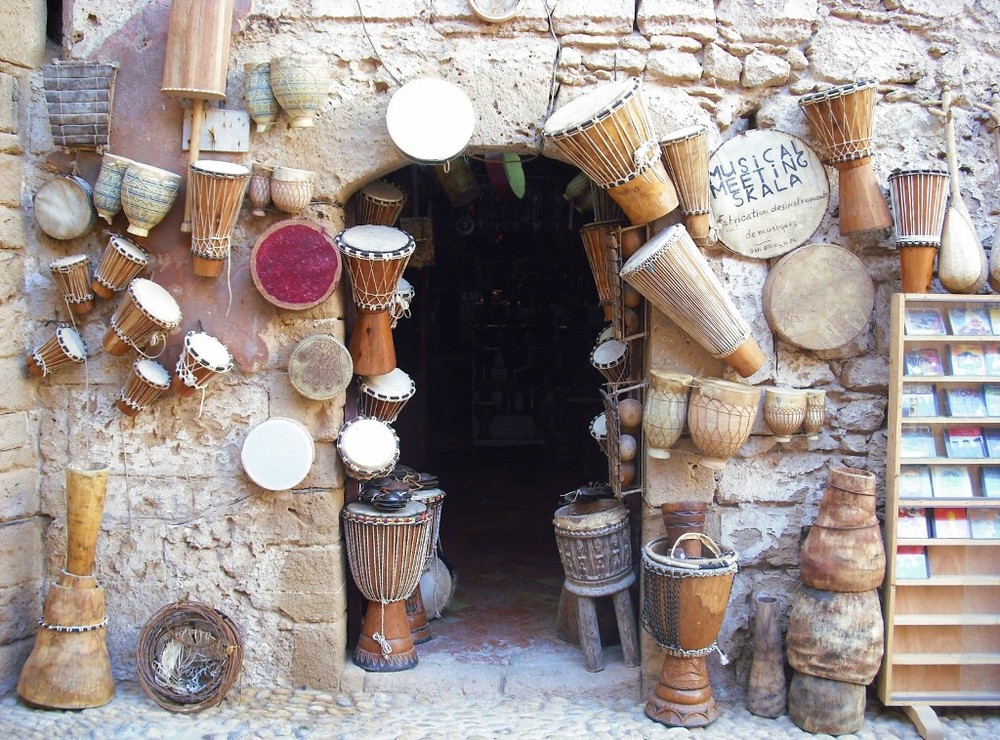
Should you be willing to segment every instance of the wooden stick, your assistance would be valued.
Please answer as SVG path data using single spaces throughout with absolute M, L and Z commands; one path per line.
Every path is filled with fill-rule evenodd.
M 200 139 L 202 123 L 204 118 L 203 99 L 197 98 L 192 100 L 191 135 L 189 145 L 189 165 L 197 161 L 200 157 Z M 187 233 L 191 232 L 191 198 L 190 175 L 188 172 L 188 180 L 186 186 L 184 216 L 181 231 Z

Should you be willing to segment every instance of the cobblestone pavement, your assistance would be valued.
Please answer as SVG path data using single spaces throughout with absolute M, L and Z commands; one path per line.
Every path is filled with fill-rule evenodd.
M 663 727 L 645 718 L 642 704 L 631 701 L 570 700 L 550 697 L 527 700 L 468 696 L 424 697 L 386 693 L 337 695 L 309 690 L 277 690 L 235 689 L 222 705 L 191 717 L 163 711 L 146 697 L 135 683 L 119 682 L 116 698 L 106 707 L 72 712 L 35 710 L 22 705 L 12 691 L 0 699 L 0 728 L 17 740 L 51 740 L 58 738 L 200 738 L 205 739 L 290 737 L 299 738 L 483 738 L 506 737 L 529 738 L 652 738 L 694 736 L 709 738 L 772 738 L 809 737 L 784 716 L 772 721 L 751 715 L 743 706 L 720 705 L 720 718 L 708 728 L 696 730 Z M 941 713 L 948 738 L 1000 738 L 1000 711 L 966 710 Z M 872 699 L 862 731 L 843 738 L 920 738 L 916 731 L 900 711 L 885 709 Z

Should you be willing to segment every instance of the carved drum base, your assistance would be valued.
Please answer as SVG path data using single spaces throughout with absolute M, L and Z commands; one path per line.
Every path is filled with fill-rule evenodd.
M 410 669 L 417 665 L 418 660 L 406 615 L 404 600 L 390 602 L 384 606 L 375 602 L 369 602 L 363 622 L 358 644 L 353 657 L 354 663 L 365 670 L 373 672 L 394 672 Z M 383 650 L 383 642 L 390 648 L 388 652 Z M 375 635 L 379 635 L 382 639 L 376 639 Z
M 680 657 L 668 654 L 664 658 L 657 684 L 645 707 L 645 715 L 655 721 L 668 726 L 691 727 L 703 727 L 715 721 L 719 713 L 707 672 L 705 657 Z

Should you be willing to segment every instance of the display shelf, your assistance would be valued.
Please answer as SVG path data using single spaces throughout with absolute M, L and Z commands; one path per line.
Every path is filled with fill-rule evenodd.
M 940 727 L 932 706 L 1000 706 L 1000 539 L 968 537 L 898 537 L 899 510 L 951 508 L 1000 513 L 1000 497 L 985 497 L 984 483 L 992 468 L 1000 468 L 1000 457 L 947 457 L 945 441 L 954 444 L 957 437 L 948 430 L 960 427 L 994 428 L 1000 425 L 996 407 L 971 406 L 983 416 L 947 414 L 959 400 L 968 414 L 967 400 L 980 394 L 987 404 L 996 397 L 987 385 L 1000 383 L 996 365 L 998 351 L 988 345 L 1000 345 L 1000 296 L 892 295 L 885 528 L 888 568 L 882 595 L 886 636 L 883 663 L 878 682 L 879 696 L 885 705 L 901 706 L 924 737 L 935 736 Z M 934 481 L 950 474 L 935 469 L 946 466 L 966 469 L 974 496 L 930 497 L 931 488 L 914 490 L 913 466 L 926 466 Z M 909 492 L 923 494 L 918 498 L 900 497 L 900 474 L 906 469 Z M 955 375 L 955 367 L 970 372 L 970 358 L 979 360 L 980 374 Z M 903 429 L 909 453 L 921 457 L 902 457 Z M 922 562 L 929 576 L 916 579 Z M 907 369 L 918 372 L 938 371 L 942 374 L 906 374 Z M 906 329 L 938 333 L 906 335 Z M 998 334 L 972 334 L 968 331 L 994 331 Z M 929 428 L 929 432 L 912 431 L 913 426 Z M 967 387 L 972 393 L 956 392 L 957 387 Z M 966 351 L 954 347 L 958 345 L 973 345 Z M 913 386 L 932 386 L 929 392 Z M 958 326 L 963 333 L 950 333 Z

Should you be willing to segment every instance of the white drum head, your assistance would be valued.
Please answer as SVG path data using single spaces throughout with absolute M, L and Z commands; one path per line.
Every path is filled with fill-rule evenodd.
M 662 145 L 668 145 L 689 140 L 705 133 L 707 129 L 701 125 L 693 125 L 673 132 L 661 138 L 659 143 Z
M 386 122 L 390 137 L 399 150 L 408 158 L 419 163 L 442 164 L 461 153 L 467 145 L 475 129 L 476 115 L 469 96 L 455 85 L 442 79 L 423 78 L 409 82 L 393 94 L 386 112 Z
M 149 257 L 147 253 L 129 240 L 117 235 L 113 235 L 110 239 L 111 243 L 116 250 L 134 263 L 146 265 L 149 261 Z
M 87 256 L 84 254 L 79 254 L 75 255 L 72 255 L 55 260 L 50 263 L 50 269 L 55 271 L 64 272 L 79 264 L 83 264 L 87 262 Z
M 160 388 L 168 388 L 171 382 L 169 373 L 158 362 L 148 359 L 141 359 L 136 361 L 134 367 L 136 375 L 140 377 L 151 385 Z
M 176 325 L 180 323 L 182 317 L 179 305 L 166 289 L 152 281 L 144 278 L 135 278 L 128 286 L 133 295 L 136 303 L 143 307 L 148 313 L 165 325 Z
M 82 362 L 86 356 L 86 348 L 81 336 L 75 328 L 68 326 L 60 326 L 56 331 L 60 345 L 67 354 L 75 361 Z
M 554 112 L 547 120 L 543 128 L 543 135 L 556 136 L 570 129 L 601 120 L 615 105 L 620 100 L 626 97 L 630 91 L 637 89 L 637 78 L 627 78 L 620 81 L 605 84 L 571 101 Z
M 397 437 L 388 424 L 376 419 L 359 417 L 345 424 L 338 437 L 338 448 L 346 462 L 361 470 L 381 470 L 391 463 L 398 451 Z
M 224 371 L 232 365 L 232 357 L 227 347 L 214 337 L 202 332 L 191 332 L 185 338 L 185 344 L 189 349 L 192 355 L 204 365 L 220 372 Z
M 308 474 L 314 459 L 314 444 L 311 434 L 302 424 L 292 419 L 276 417 L 260 423 L 252 429 L 244 441 L 241 452 L 241 462 L 249 478 L 260 487 L 274 491 L 288 490 L 302 482 Z
M 382 201 L 397 202 L 403 200 L 403 194 L 396 186 L 384 181 L 376 180 L 364 186 L 361 190 L 362 194 L 371 198 Z
M 401 230 L 393 227 L 378 225 L 360 225 L 348 229 L 340 235 L 340 240 L 346 248 L 364 252 L 381 253 L 388 254 L 404 250 L 412 241 L 409 235 Z
M 422 599 L 425 605 L 427 620 L 437 618 L 438 614 L 448 606 L 454 594 L 454 580 L 450 572 L 441 559 L 435 556 L 432 560 L 431 567 L 422 575 L 419 583 Z
M 606 340 L 614 338 L 614 327 L 609 325 L 598 334 L 595 346 L 602 344 Z
M 363 387 L 376 397 L 389 400 L 407 398 L 413 395 L 415 390 L 413 382 L 409 375 L 399 368 L 395 368 L 390 373 L 379 375 L 362 377 L 361 382 Z
M 415 290 L 410 282 L 402 277 L 398 281 L 395 293 L 403 295 L 415 295 Z
M 312 182 L 316 174 L 314 171 L 292 168 L 281 166 L 276 166 L 273 171 L 271 176 L 271 180 L 293 182 Z
M 195 162 L 190 165 L 192 169 L 216 175 L 235 177 L 249 176 L 250 170 L 246 167 L 239 164 L 217 160 L 202 159 Z
M 590 425 L 590 433 L 598 441 L 604 440 L 607 436 L 607 419 L 605 413 L 602 412 L 593 419 Z
M 674 245 L 681 236 L 681 230 L 687 231 L 679 224 L 673 224 L 660 231 L 650 239 L 626 261 L 619 274 L 623 277 L 634 272 L 651 260 L 662 250 Z
M 627 345 L 615 339 L 611 339 L 601 343 L 593 350 L 592 357 L 593 364 L 600 367 L 607 367 L 620 361 L 624 356 L 627 349 Z
M 50 237 L 63 240 L 77 238 L 91 229 L 95 217 L 92 202 L 92 195 L 89 183 L 75 176 L 59 176 L 42 185 L 36 193 L 33 200 L 35 219 L 42 231 Z
M 346 514 L 344 518 L 356 520 L 367 518 L 380 520 L 396 518 L 401 519 L 416 517 L 424 513 L 427 509 L 425 504 L 414 501 L 407 501 L 401 509 L 391 510 L 379 509 L 368 503 L 360 501 L 354 501 L 345 505 Z

